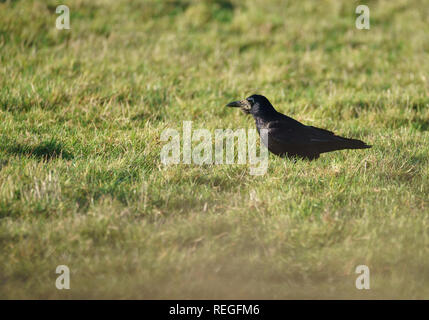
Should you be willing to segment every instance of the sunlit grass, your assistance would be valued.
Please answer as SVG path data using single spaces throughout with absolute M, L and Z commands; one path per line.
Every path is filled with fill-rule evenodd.
M 429 7 L 425 1 L 367 1 L 371 11 L 371 30 L 356 30 L 354 1 L 157 1 L 70 1 L 71 30 L 55 30 L 55 7 L 65 2 L 55 1 L 0 1 L 0 298 L 429 298 L 429 199 L 429 97 Z M 161 165 L 161 133 L 166 127 L 181 130 L 182 121 L 193 120 L 193 129 L 253 128 L 253 121 L 241 113 L 224 107 L 226 103 L 255 93 L 265 94 L 279 111 L 308 124 L 326 128 L 342 135 L 358 138 L 372 145 L 373 149 L 344 151 L 322 155 L 317 161 L 291 161 L 270 155 L 268 172 L 263 176 L 250 176 L 248 165 Z M 362 263 L 371 269 L 371 291 L 360 291 L 355 288 L 355 268 Z M 71 270 L 71 291 L 55 289 L 56 265 L 67 264 Z

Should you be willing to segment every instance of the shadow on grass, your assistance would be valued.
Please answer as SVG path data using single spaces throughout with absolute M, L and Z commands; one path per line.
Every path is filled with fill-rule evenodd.
M 8 146 L 4 149 L 8 154 L 15 155 L 21 155 L 29 157 L 35 157 L 41 159 L 47 160 L 51 160 L 56 158 L 60 158 L 64 159 L 69 160 L 74 158 L 73 154 L 66 150 L 64 146 L 60 143 L 54 140 L 47 140 L 49 141 L 44 141 L 39 144 L 35 146 L 22 145 L 17 143 L 13 145 Z

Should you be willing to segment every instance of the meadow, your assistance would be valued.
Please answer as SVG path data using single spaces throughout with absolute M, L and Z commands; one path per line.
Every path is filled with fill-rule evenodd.
M 234 0 L 168 1 L 94 0 L 0 0 L 0 299 L 82 299 L 249 298 L 280 299 L 298 298 L 377 299 L 394 298 L 429 299 L 429 0 L 337 1 Z M 166 128 L 181 129 L 183 121 L 193 121 L 194 129 L 254 128 L 254 120 L 224 105 L 255 93 L 266 95 L 279 111 L 303 122 L 371 143 L 372 149 L 342 151 L 325 154 L 315 161 L 293 161 L 270 155 L 267 173 L 261 176 L 249 175 L 249 165 L 162 165 L 160 135 Z M 370 270 L 371 290 L 357 290 L 355 267 L 366 264 Z M 56 7 L 63 3 L 70 8 L 70 30 L 56 30 Z M 370 30 L 356 29 L 356 6 L 365 3 L 370 9 Z M 56 290 L 56 266 L 67 265 L 71 273 L 69 290 Z

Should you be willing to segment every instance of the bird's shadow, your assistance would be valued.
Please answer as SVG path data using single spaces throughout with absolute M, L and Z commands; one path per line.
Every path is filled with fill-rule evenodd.
M 63 144 L 52 139 L 50 140 L 44 141 L 34 146 L 17 143 L 9 144 L 6 147 L 2 148 L 4 152 L 10 155 L 16 155 L 29 157 L 33 157 L 49 161 L 53 159 L 58 158 L 69 160 L 74 158 L 73 154 L 67 150 Z

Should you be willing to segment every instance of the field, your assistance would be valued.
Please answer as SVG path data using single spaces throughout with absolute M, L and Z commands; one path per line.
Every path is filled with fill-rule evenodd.
M 66 1 L 0 0 L 0 298 L 84 299 L 239 298 L 287 299 L 292 298 L 340 299 L 429 298 L 429 1 L 310 1 L 216 0 L 184 1 L 80 0 Z M 304 123 L 332 130 L 341 135 L 361 139 L 374 146 L 370 149 L 332 152 L 314 161 L 293 161 L 270 155 L 267 174 L 260 176 L 249 175 L 249 165 L 203 165 L 189 164 L 165 165 L 160 162 L 161 134 L 166 128 L 181 130 L 183 121 L 193 121 L 193 129 L 254 128 L 253 119 L 224 105 L 255 93 L 266 95 L 278 110 Z M 70 30 L 56 30 L 56 6 L 64 3 L 70 8 Z M 356 29 L 356 6 L 365 3 L 370 9 L 370 30 Z M 70 269 L 70 290 L 56 290 L 56 266 L 67 265 Z M 357 265 L 369 266 L 371 290 L 356 290 Z

